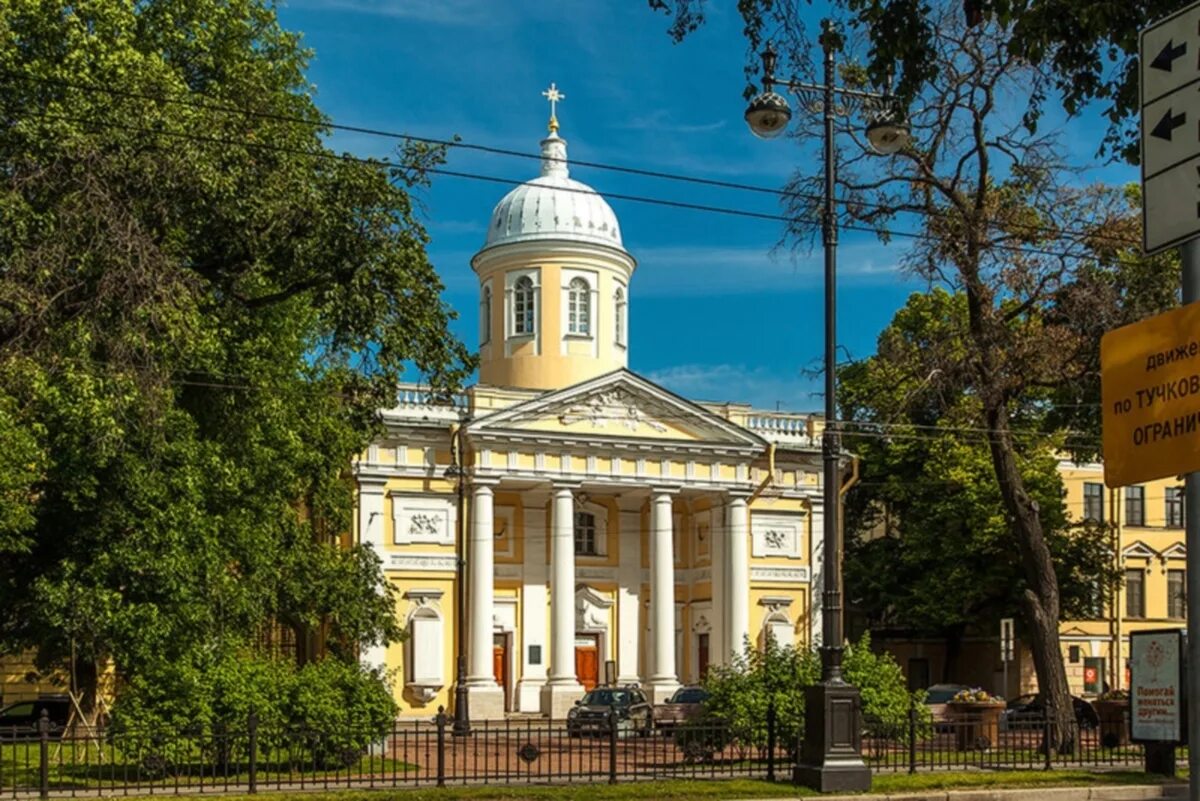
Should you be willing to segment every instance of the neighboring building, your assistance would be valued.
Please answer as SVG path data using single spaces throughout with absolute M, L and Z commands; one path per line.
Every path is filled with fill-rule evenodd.
M 1118 581 L 1112 587 L 1097 586 L 1094 617 L 1063 621 L 1060 626 L 1061 645 L 1071 693 L 1090 699 L 1107 689 L 1128 688 L 1129 633 L 1137 630 L 1186 627 L 1186 561 L 1183 481 L 1173 478 L 1110 490 L 1104 484 L 1102 463 L 1079 464 L 1064 460 L 1059 465 L 1068 515 L 1076 522 L 1088 520 L 1105 525 Z M 914 688 L 940 682 L 964 683 L 996 691 L 1007 697 L 1036 692 L 1037 682 L 1029 647 L 1018 640 L 1007 672 L 1008 682 L 1005 686 L 998 633 L 974 629 L 964 638 L 956 658 L 954 676 L 943 673 L 947 646 L 942 639 L 914 637 L 902 632 L 873 632 L 875 646 L 894 654 Z
M 363 654 L 364 662 L 388 667 L 401 714 L 426 717 L 440 706 L 452 707 L 459 623 L 469 626 L 465 657 L 472 719 L 493 718 L 512 710 L 562 716 L 588 687 L 603 682 L 640 683 L 656 701 L 723 661 L 745 641 L 771 636 L 789 644 L 811 644 L 819 635 L 821 496 L 820 418 L 754 410 L 744 404 L 694 403 L 627 370 L 635 259 L 625 249 L 614 212 L 596 191 L 568 177 L 566 145 L 553 118 L 542 148 L 541 175 L 504 196 L 490 217 L 485 244 L 471 261 L 480 285 L 480 381 L 459 397 L 438 400 L 416 386 L 402 388 L 397 406 L 383 413 L 386 431 L 357 461 L 357 538 L 375 547 L 400 598 L 397 613 L 409 634 L 405 642 Z M 458 516 L 464 523 L 466 571 L 465 621 L 456 618 Z M 459 462 L 465 474 L 460 506 L 455 477 Z
M 1064 462 L 1059 466 L 1063 479 L 1067 509 L 1075 520 L 1093 520 L 1107 525 L 1111 533 L 1113 559 L 1121 578 L 1107 593 L 1098 591 L 1097 598 L 1110 597 L 1107 603 L 1098 602 L 1094 619 L 1065 621 L 1061 626 L 1061 638 L 1072 692 L 1086 697 L 1107 688 L 1128 688 L 1129 633 L 1136 630 L 1182 627 L 1186 625 L 1186 561 L 1183 480 L 1174 478 L 1110 490 L 1104 486 L 1103 465 Z

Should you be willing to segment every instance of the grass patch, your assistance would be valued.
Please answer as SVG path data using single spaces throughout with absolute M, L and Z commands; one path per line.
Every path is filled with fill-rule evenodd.
M 745 779 L 718 780 L 695 781 L 627 782 L 615 785 L 582 783 L 548 786 L 435 787 L 303 793 L 266 793 L 252 798 L 261 800 L 263 795 L 282 801 L 293 798 L 297 801 L 504 801 L 519 799 L 534 801 L 609 801 L 645 799 L 656 801 L 690 801 L 694 799 L 737 799 L 819 797 L 814 791 L 782 783 Z M 1091 772 L 1084 770 L 1054 770 L 1050 771 L 943 772 L 895 775 L 876 775 L 871 793 L 888 794 L 935 790 L 1150 784 L 1168 783 L 1172 781 L 1132 771 Z M 251 796 L 227 796 L 222 801 L 251 801 Z

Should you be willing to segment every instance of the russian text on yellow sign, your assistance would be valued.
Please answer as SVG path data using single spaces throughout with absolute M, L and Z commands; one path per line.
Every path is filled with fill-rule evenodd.
M 1106 333 L 1101 342 L 1103 452 L 1106 484 L 1112 488 L 1200 470 L 1200 303 L 1195 303 Z

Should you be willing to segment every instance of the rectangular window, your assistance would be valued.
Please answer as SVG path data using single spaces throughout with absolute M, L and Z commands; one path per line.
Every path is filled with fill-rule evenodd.
M 1183 487 L 1166 487 L 1165 506 L 1165 525 L 1169 528 L 1183 528 L 1185 516 Z
M 1084 484 L 1084 504 L 1083 515 L 1085 520 L 1092 522 L 1104 522 L 1104 505 L 1103 484 L 1089 482 Z
M 1186 619 L 1186 570 L 1178 569 L 1170 569 L 1167 574 L 1168 582 L 1168 617 L 1175 619 Z
M 575 541 L 575 554 L 580 555 L 598 555 L 597 546 L 595 515 L 585 512 L 577 512 L 575 516 L 575 527 L 574 531 Z
M 1145 618 L 1144 571 L 1139 567 L 1125 570 L 1126 616 L 1130 618 Z
M 1125 488 L 1125 511 L 1126 525 L 1133 526 L 1145 526 L 1145 488 L 1141 486 L 1131 486 Z

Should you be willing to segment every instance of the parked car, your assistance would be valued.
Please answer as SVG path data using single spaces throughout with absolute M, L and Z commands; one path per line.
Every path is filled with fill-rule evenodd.
M 1004 715 L 1004 724 L 1010 729 L 1041 728 L 1044 724 L 1045 716 L 1044 707 L 1040 696 L 1035 694 L 1021 696 L 1008 702 Z M 1099 717 L 1093 706 L 1082 698 L 1071 696 L 1076 720 L 1081 729 L 1088 730 L 1096 729 L 1099 725 Z
M 619 735 L 635 734 L 646 737 L 653 729 L 653 714 L 651 706 L 641 689 L 634 687 L 598 687 L 589 692 L 568 712 L 567 723 L 568 736 L 575 737 L 588 733 L 609 733 L 611 721 L 615 721 Z
M 653 713 L 654 725 L 658 728 L 666 731 L 700 714 L 702 705 L 709 695 L 704 689 L 694 686 L 686 686 L 680 688 L 668 699 L 664 703 L 654 707 Z
M 16 702 L 0 708 L 0 741 L 39 739 L 38 723 L 43 709 L 47 711 L 50 724 L 50 736 L 56 739 L 61 737 L 70 717 L 71 703 L 69 696 L 63 695 L 44 695 L 33 701 Z
M 932 722 L 936 728 L 942 727 L 950 722 L 950 716 L 948 705 L 958 692 L 972 689 L 968 686 L 962 684 L 944 683 L 931 685 L 927 688 L 924 702 L 929 709 Z

